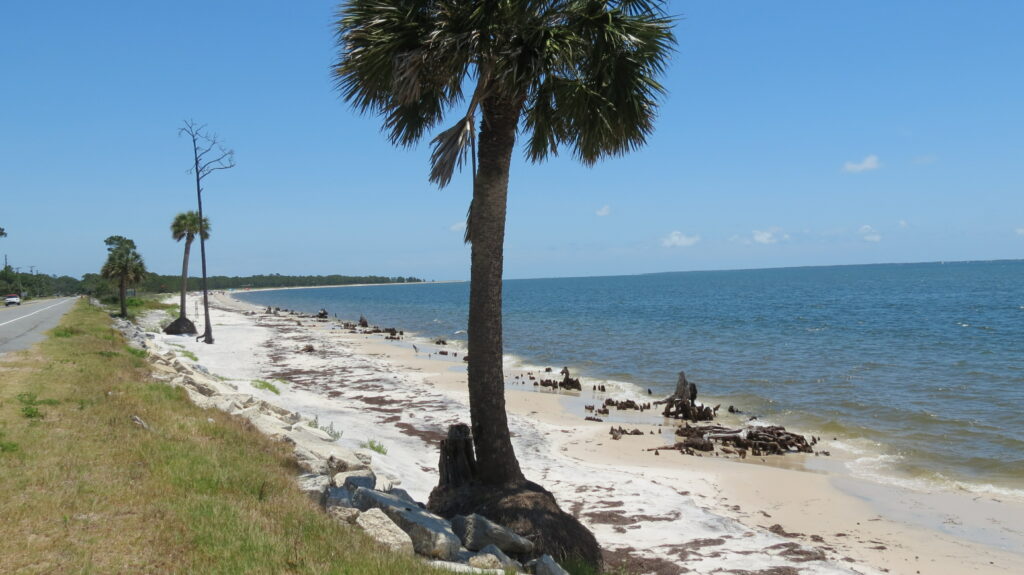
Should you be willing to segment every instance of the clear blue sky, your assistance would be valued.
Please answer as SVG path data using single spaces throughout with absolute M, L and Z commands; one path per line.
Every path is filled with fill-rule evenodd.
M 623 274 L 685 270 L 1024 257 L 1024 2 L 835 1 L 737 2 L 671 1 L 679 44 L 664 81 L 669 91 L 649 145 L 640 152 L 586 169 L 566 157 L 535 166 L 516 159 L 512 168 L 506 247 L 506 278 Z M 414 275 L 430 279 L 467 279 L 468 255 L 460 228 L 471 193 L 466 173 L 442 191 L 427 183 L 429 145 L 407 150 L 392 148 L 380 132 L 378 118 L 357 116 L 331 89 L 334 2 L 205 1 L 125 2 L 5 2 L 0 17 L 0 224 L 9 233 L 0 246 L 15 267 L 76 276 L 98 270 L 105 257 L 104 238 L 115 233 L 135 239 L 152 272 L 180 274 L 181 245 L 171 240 L 168 227 L 175 213 L 196 207 L 188 142 L 175 133 L 186 117 L 208 123 L 236 153 L 238 167 L 209 177 L 204 207 L 215 228 L 208 246 L 210 273 L 232 275 L 265 273 Z

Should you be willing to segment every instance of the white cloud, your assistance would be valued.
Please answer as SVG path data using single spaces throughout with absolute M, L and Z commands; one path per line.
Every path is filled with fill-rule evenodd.
M 679 231 L 674 231 L 661 240 L 664 247 L 689 247 L 694 245 L 700 241 L 700 236 L 698 235 L 688 236 Z
M 860 163 L 849 162 L 845 162 L 843 166 L 843 171 L 850 173 L 858 173 L 868 171 L 875 170 L 881 167 L 881 163 L 876 155 L 872 154 L 867 156 Z
M 868 225 L 863 225 L 858 231 L 864 241 L 872 242 L 876 243 L 881 241 L 882 237 L 872 226 Z
M 899 220 L 898 224 L 900 228 L 905 229 L 909 227 L 909 223 L 905 220 L 900 219 L 902 220 Z
M 1024 227 L 1020 228 L 1016 228 L 1016 234 L 1019 235 L 1024 236 Z
M 755 243 L 763 244 L 765 245 L 778 243 L 781 240 L 787 240 L 790 238 L 789 234 L 784 233 L 782 229 L 777 227 L 773 227 L 766 230 L 754 230 L 752 233 L 752 238 Z
M 606 205 L 601 208 L 595 212 L 597 216 L 601 216 L 601 217 L 610 215 L 611 211 L 610 205 Z
M 460 232 L 466 230 L 466 223 L 463 221 L 451 225 L 448 230 L 455 232 Z

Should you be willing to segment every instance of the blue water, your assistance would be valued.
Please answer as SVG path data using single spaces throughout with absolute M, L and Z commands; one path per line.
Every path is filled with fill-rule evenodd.
M 1024 261 L 880 265 L 673 273 L 630 276 L 505 281 L 504 319 L 506 352 L 533 366 L 568 366 L 586 378 L 621 382 L 667 394 L 674 388 L 677 372 L 683 369 L 710 402 L 734 405 L 761 418 L 838 440 L 837 446 L 862 465 L 861 471 L 973 489 L 1024 490 Z M 346 320 L 365 315 L 373 324 L 409 330 L 427 337 L 465 339 L 468 283 L 447 283 L 333 288 L 245 293 L 238 297 L 253 303 L 311 312 L 324 308 Z

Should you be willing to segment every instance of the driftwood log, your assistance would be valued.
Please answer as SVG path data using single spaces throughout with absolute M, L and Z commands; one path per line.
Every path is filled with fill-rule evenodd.
M 726 454 L 735 454 L 742 458 L 749 454 L 753 456 L 772 455 L 781 455 L 787 453 L 815 453 L 813 448 L 817 443 L 817 438 L 812 436 L 809 442 L 805 436 L 790 432 L 781 426 L 750 426 L 739 429 L 732 429 L 717 425 L 704 425 L 691 427 L 688 423 L 676 430 L 675 435 L 683 439 L 673 445 L 658 447 L 657 450 L 677 450 L 690 454 L 699 451 L 711 452 L 717 446 Z M 829 455 L 828 451 L 821 451 L 816 454 Z
M 713 419 L 717 408 L 713 409 L 707 406 L 699 405 L 695 402 L 697 395 L 697 386 L 687 380 L 685 372 L 680 371 L 675 392 L 663 401 L 656 402 L 657 404 L 664 403 L 663 416 L 671 418 L 697 422 L 698 421 L 709 421 Z

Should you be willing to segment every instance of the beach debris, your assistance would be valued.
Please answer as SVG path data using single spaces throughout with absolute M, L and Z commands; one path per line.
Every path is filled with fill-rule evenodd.
M 742 459 L 746 457 L 748 450 L 752 456 L 781 455 L 788 453 L 813 453 L 813 444 L 804 436 L 786 431 L 783 426 L 749 426 L 738 429 L 732 429 L 717 425 L 691 426 L 687 423 L 676 429 L 675 435 L 684 439 L 672 445 L 649 449 L 648 451 L 673 449 L 692 455 L 697 451 L 706 452 L 714 451 L 717 445 L 725 455 L 737 455 Z
M 358 321 L 358 326 L 362 328 L 367 328 L 369 327 L 369 323 L 367 319 L 361 314 Z
M 442 346 L 447 345 L 447 344 L 446 340 L 442 339 L 438 339 L 434 342 L 436 346 L 437 345 Z
M 687 380 L 685 372 L 680 371 L 675 392 L 663 401 L 655 401 L 655 405 L 664 404 L 663 416 L 671 418 L 692 421 L 710 421 L 714 419 L 718 407 L 712 408 L 696 402 L 697 392 L 697 386 Z
M 615 400 L 610 398 L 605 400 L 603 405 L 605 408 L 614 407 L 618 410 L 638 410 L 642 412 L 649 409 L 652 407 L 651 403 L 638 403 L 635 401 L 630 399 L 622 400 Z
M 610 434 L 613 440 L 618 440 L 624 435 L 640 436 L 645 435 L 640 429 L 636 428 L 632 430 L 627 430 L 620 426 L 616 428 L 617 427 L 612 426 L 610 430 Z
M 306 353 L 311 353 L 315 351 L 314 345 L 310 344 L 306 344 L 301 350 L 301 352 Z
M 586 421 L 603 422 L 604 420 L 600 418 L 593 416 L 588 416 L 584 418 Z
M 330 316 L 325 308 L 321 308 L 318 312 L 315 317 L 318 319 L 326 319 Z

